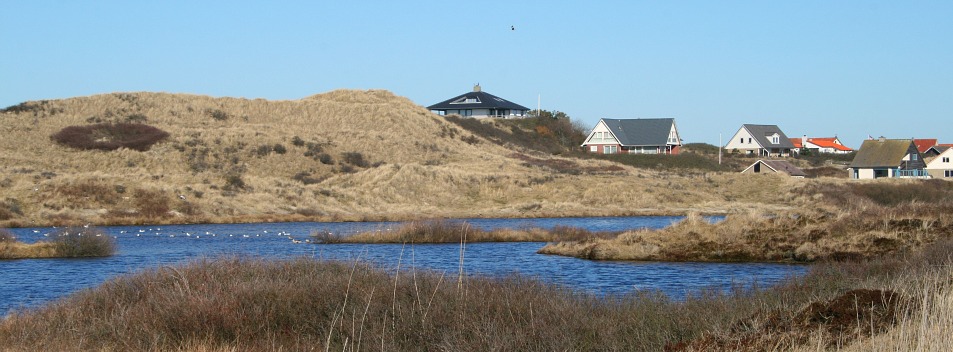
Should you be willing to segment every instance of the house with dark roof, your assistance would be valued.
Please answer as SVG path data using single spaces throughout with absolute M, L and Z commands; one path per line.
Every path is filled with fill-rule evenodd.
M 924 178 L 928 176 L 924 170 L 926 165 L 917 147 L 911 139 L 887 139 L 882 137 L 878 139 L 865 140 L 848 168 L 852 179 L 866 179 L 902 177 Z
M 758 160 L 750 166 L 743 170 L 742 173 L 781 173 L 797 178 L 803 178 L 808 175 L 802 170 L 786 160 Z
M 619 153 L 636 154 L 678 154 L 682 143 L 675 122 L 674 118 L 617 119 L 602 118 L 594 127 L 582 145 L 587 150 L 594 153 L 613 154 Z
M 932 157 L 937 156 L 953 146 L 953 144 L 937 144 L 927 149 L 927 150 L 922 153 L 925 158 L 929 158 Z
M 520 118 L 525 117 L 529 109 L 523 106 L 483 91 L 478 83 L 472 91 L 454 97 L 428 107 L 431 111 L 441 115 L 457 114 L 465 117 L 484 118 L 490 117 L 499 118 Z
M 814 137 L 810 138 L 805 135 L 800 138 L 792 138 L 790 139 L 797 153 L 808 150 L 820 153 L 847 154 L 853 152 L 854 150 L 846 146 L 840 141 L 838 137 Z
M 739 152 L 750 155 L 767 156 L 789 156 L 795 147 L 791 141 L 777 125 L 766 125 L 744 124 L 733 136 L 725 146 L 725 149 L 732 152 Z

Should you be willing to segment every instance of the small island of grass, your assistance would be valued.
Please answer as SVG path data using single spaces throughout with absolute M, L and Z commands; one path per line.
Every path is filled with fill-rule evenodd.
M 7 230 L 0 228 L 0 259 L 74 258 L 83 257 L 106 257 L 115 254 L 115 245 L 113 239 L 105 234 L 102 230 L 95 228 L 64 228 L 51 234 L 52 241 L 41 241 L 33 243 L 27 243 L 19 242 L 15 236 Z
M 613 238 L 620 232 L 595 232 L 569 226 L 558 226 L 551 229 L 532 228 L 522 229 L 496 229 L 488 231 L 476 227 L 465 221 L 441 220 L 415 221 L 403 224 L 394 229 L 389 229 L 364 232 L 351 235 L 340 235 L 325 231 L 316 231 L 311 234 L 312 241 L 316 243 L 365 243 L 369 244 L 400 243 L 430 244 L 447 243 L 510 242 L 547 242 L 570 241 L 587 241 L 599 238 Z

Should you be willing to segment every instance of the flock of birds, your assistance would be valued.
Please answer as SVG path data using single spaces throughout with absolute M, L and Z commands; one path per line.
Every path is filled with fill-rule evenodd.
M 310 239 L 299 240 L 292 236 L 290 232 L 284 231 L 272 232 L 264 229 L 261 233 L 246 234 L 218 234 L 210 231 L 198 232 L 163 232 L 162 228 L 156 228 L 140 229 L 131 231 L 127 230 L 120 230 L 119 235 L 133 235 L 136 237 L 150 236 L 155 237 L 167 237 L 171 238 L 180 237 L 185 237 L 199 239 L 203 237 L 226 237 L 231 238 L 235 237 L 242 238 L 255 238 L 266 237 L 270 235 L 289 238 L 293 244 L 312 243 Z M 42 236 L 47 237 L 58 235 L 57 226 L 53 226 L 53 231 L 42 233 Z M 99 237 L 104 236 L 103 232 L 96 232 L 94 236 Z M 31 231 L 35 234 L 39 234 L 43 231 L 35 229 Z M 58 234 L 65 235 L 71 234 L 67 231 Z M 84 229 L 90 226 L 85 224 Z M 114 239 L 120 236 L 113 235 Z M 81 231 L 78 235 L 83 235 Z

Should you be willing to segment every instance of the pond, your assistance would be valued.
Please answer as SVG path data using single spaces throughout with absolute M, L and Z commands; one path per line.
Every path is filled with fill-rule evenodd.
M 401 245 L 397 244 L 295 244 L 290 239 L 305 240 L 312 231 L 329 231 L 340 234 L 391 229 L 400 224 L 392 222 L 326 223 L 301 222 L 293 223 L 213 224 L 102 227 L 109 236 L 114 236 L 118 249 L 116 255 L 108 258 L 73 259 L 33 259 L 0 261 L 0 316 L 14 309 L 35 307 L 85 288 L 94 287 L 116 276 L 165 265 L 180 264 L 194 259 L 231 255 L 281 259 L 305 256 L 323 259 L 370 261 L 387 270 L 395 270 L 399 262 L 402 273 L 412 267 L 456 275 L 459 269 L 460 244 Z M 689 293 L 708 288 L 727 290 L 736 285 L 770 285 L 792 276 L 803 274 L 807 268 L 799 265 L 759 263 L 687 263 L 591 261 L 566 257 L 535 254 L 545 243 L 474 243 L 466 245 L 464 253 L 464 272 L 473 275 L 503 276 L 515 273 L 597 294 L 623 294 L 639 290 L 658 290 L 678 300 Z M 493 219 L 460 219 L 482 229 L 573 226 L 595 231 L 613 231 L 637 228 L 664 228 L 682 217 L 590 217 L 583 218 Z M 53 228 L 22 228 L 10 230 L 23 242 L 45 240 Z

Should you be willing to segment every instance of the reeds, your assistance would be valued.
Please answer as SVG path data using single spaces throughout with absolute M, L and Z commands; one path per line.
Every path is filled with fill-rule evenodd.
M 364 232 L 347 236 L 337 235 L 322 230 L 311 232 L 312 242 L 329 244 L 334 243 L 452 243 L 464 242 L 468 243 L 487 242 L 543 242 L 566 241 L 587 241 L 599 238 L 610 238 L 619 234 L 614 232 L 594 232 L 579 228 L 566 226 L 558 226 L 552 229 L 531 228 L 523 229 L 497 229 L 488 231 L 477 228 L 465 221 L 454 221 L 442 219 L 437 220 L 413 221 L 401 225 L 391 230 L 383 230 Z
M 951 241 L 931 245 L 926 251 L 864 262 L 819 264 L 806 275 L 771 288 L 740 287 L 730 293 L 704 291 L 689 295 L 684 301 L 674 301 L 654 292 L 638 292 L 624 296 L 605 297 L 587 294 L 517 276 L 501 278 L 464 277 L 460 284 L 440 273 L 404 269 L 389 273 L 362 262 L 332 262 L 303 259 L 272 261 L 244 258 L 201 260 L 182 266 L 163 267 L 111 280 L 95 289 L 83 291 L 41 308 L 13 313 L 0 322 L 0 349 L 9 350 L 349 350 L 708 350 L 734 347 L 749 350 L 763 350 L 847 346 L 868 346 L 888 336 L 898 336 L 899 346 L 949 347 Z M 904 299 L 882 301 L 892 312 L 839 321 L 823 319 L 801 324 L 796 318 L 816 307 L 863 309 L 864 305 L 830 305 L 844 297 L 870 291 L 891 292 Z M 881 319 L 875 329 L 870 330 L 870 319 Z
M 14 236 L 4 229 L 0 229 L 0 259 L 21 259 L 97 257 L 112 256 L 116 250 L 114 240 L 98 228 L 76 228 L 64 228 L 49 235 L 53 237 L 53 241 L 41 241 L 29 244 L 18 242 Z

